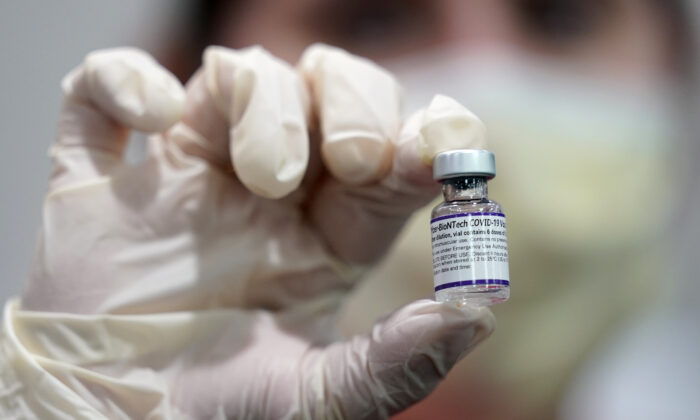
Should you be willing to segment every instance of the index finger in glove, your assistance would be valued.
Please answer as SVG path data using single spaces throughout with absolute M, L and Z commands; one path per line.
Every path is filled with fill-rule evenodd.
M 312 221 L 323 235 L 330 248 L 342 259 L 352 263 L 369 264 L 380 258 L 392 242 L 408 217 L 418 208 L 428 203 L 439 191 L 439 184 L 433 180 L 431 167 L 434 156 L 441 151 L 465 148 L 483 148 L 485 144 L 485 128 L 477 117 L 453 99 L 438 94 L 427 107 L 413 115 L 404 123 L 394 149 L 389 172 L 380 181 L 366 185 L 350 185 L 330 179 L 319 187 L 310 207 Z M 357 223 L 346 223 L 352 219 Z
M 108 173 L 122 162 L 122 154 L 131 128 L 145 132 L 155 132 L 165 130 L 180 118 L 184 105 L 184 90 L 178 80 L 145 52 L 131 48 L 115 48 L 92 52 L 86 56 L 83 62 L 69 73 L 62 81 L 62 87 L 65 97 L 59 119 L 56 145 L 51 149 L 54 162 L 54 171 L 52 175 L 52 189 L 73 182 L 85 180 Z

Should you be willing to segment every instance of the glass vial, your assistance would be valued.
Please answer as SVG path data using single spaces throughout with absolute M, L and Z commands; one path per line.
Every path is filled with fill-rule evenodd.
M 505 215 L 501 206 L 488 198 L 487 181 L 495 177 L 495 158 L 492 152 L 485 150 L 457 150 L 440 153 L 435 157 L 433 165 L 433 178 L 443 183 L 444 202 L 433 208 L 430 225 L 432 245 L 435 299 L 441 302 L 465 303 L 482 306 L 505 302 L 509 297 L 509 273 Z

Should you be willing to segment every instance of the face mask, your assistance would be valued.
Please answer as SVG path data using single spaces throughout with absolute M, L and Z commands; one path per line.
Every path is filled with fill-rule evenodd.
M 448 53 L 430 57 L 416 57 L 409 62 L 384 63 L 406 87 L 406 105 L 410 112 L 428 103 L 433 95 L 439 93 L 453 97 L 478 115 L 486 125 L 489 147 L 497 156 L 498 176 L 490 184 L 490 195 L 503 204 L 509 217 L 509 240 L 513 246 L 540 247 L 556 253 L 585 254 L 618 251 L 646 243 L 664 231 L 676 202 L 674 185 L 675 171 L 670 155 L 676 145 L 678 130 L 672 111 L 669 89 L 627 86 L 576 76 L 552 64 L 544 65 L 522 57 L 502 56 L 468 58 Z

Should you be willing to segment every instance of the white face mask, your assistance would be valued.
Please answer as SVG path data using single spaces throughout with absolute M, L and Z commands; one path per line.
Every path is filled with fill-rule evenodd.
M 677 146 L 679 130 L 672 112 L 670 89 L 613 85 L 605 86 L 602 80 L 579 77 L 550 65 L 544 65 L 515 56 L 465 57 L 445 52 L 429 57 L 413 57 L 410 61 L 383 63 L 397 75 L 406 88 L 408 111 L 425 105 L 436 92 L 453 97 L 478 115 L 486 124 L 489 146 L 497 155 L 498 176 L 490 185 L 490 195 L 504 205 L 509 218 L 509 231 L 514 246 L 520 237 L 525 246 L 543 247 L 557 253 L 592 254 L 622 250 L 645 243 L 664 230 L 676 204 L 674 181 L 677 175 L 670 155 Z

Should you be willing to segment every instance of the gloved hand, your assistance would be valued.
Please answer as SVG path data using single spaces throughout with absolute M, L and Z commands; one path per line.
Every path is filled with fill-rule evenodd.
M 130 48 L 94 52 L 63 80 L 65 99 L 52 156 L 54 167 L 44 211 L 44 222 L 30 280 L 19 307 L 7 308 L 5 329 L 10 341 L 28 351 L 5 352 L 15 358 L 36 357 L 39 365 L 97 411 L 111 418 L 380 418 L 395 413 L 426 396 L 457 360 L 493 331 L 494 318 L 487 308 L 453 307 L 424 299 L 407 305 L 380 321 L 369 334 L 338 342 L 333 324 L 339 305 L 363 273 L 383 255 L 409 215 L 438 193 L 428 166 L 436 153 L 447 149 L 484 147 L 483 128 L 477 117 L 447 97 L 440 97 L 403 123 L 400 116 L 400 87 L 390 74 L 370 62 L 331 47 L 316 45 L 305 51 L 296 70 L 258 47 L 237 51 L 216 47 L 206 49 L 203 66 L 188 83 L 186 90 L 148 55 Z M 130 129 L 153 132 L 146 161 L 135 165 L 124 162 L 122 155 Z M 48 393 L 37 412 L 54 402 L 56 413 L 70 400 Z

